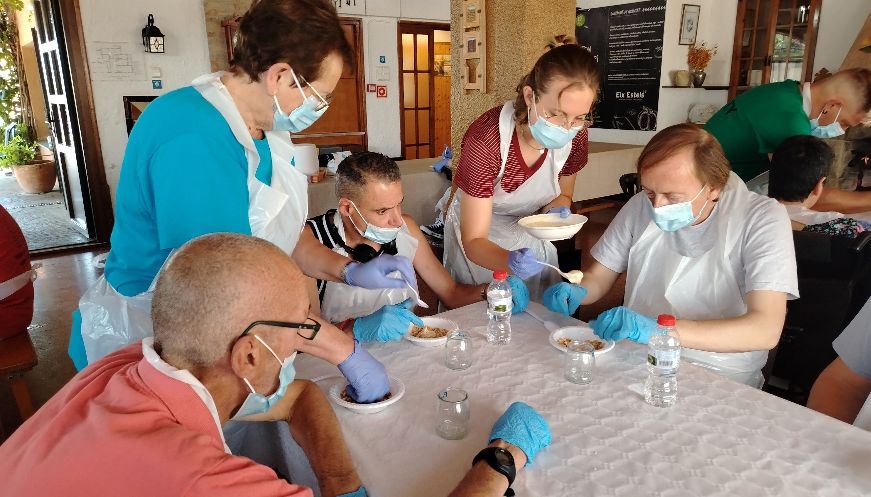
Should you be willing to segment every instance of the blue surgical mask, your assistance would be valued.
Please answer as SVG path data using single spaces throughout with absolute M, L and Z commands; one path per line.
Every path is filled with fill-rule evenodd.
M 285 394 L 288 386 L 295 380 L 295 369 L 293 362 L 297 353 L 295 352 L 282 361 L 270 346 L 258 336 L 254 334 L 254 338 L 259 341 L 278 360 L 281 365 L 279 376 L 279 386 L 273 394 L 267 396 L 256 392 L 250 382 L 245 378 L 242 379 L 251 391 L 232 419 L 237 419 L 267 412 L 278 403 Z
M 651 216 L 655 224 L 662 230 L 668 232 L 673 232 L 679 230 L 692 224 L 699 218 L 693 213 L 692 204 L 705 189 L 705 184 L 702 188 L 692 200 L 658 207 L 653 207 L 652 201 L 649 203 L 651 210 Z M 699 216 L 703 212 L 707 204 L 707 200 L 701 210 Z
M 315 95 L 306 96 L 299 80 L 294 71 L 291 68 L 291 74 L 298 89 L 303 97 L 303 103 L 291 112 L 287 114 L 282 111 L 277 98 L 277 94 L 273 96 L 275 108 L 273 122 L 273 131 L 287 131 L 293 133 L 297 133 L 302 131 L 309 127 L 319 118 L 325 113 L 329 106 L 326 102 L 314 88 L 309 85 Z
M 822 114 L 822 110 L 816 119 L 810 119 L 811 127 L 811 135 L 820 138 L 832 138 L 844 135 L 845 131 L 838 121 L 839 116 L 843 107 L 841 106 L 833 122 L 822 127 L 819 123 L 819 119 Z
M 353 201 L 349 200 L 359 215 L 366 223 L 366 229 L 362 233 L 354 221 L 352 217 L 349 216 L 350 221 L 359 234 L 365 238 L 376 243 L 381 244 L 389 243 L 395 240 L 401 228 L 386 228 L 375 226 L 368 222 L 359 210 Z
M 539 144 L 548 149 L 558 149 L 562 148 L 574 139 L 578 132 L 583 129 L 584 125 L 573 127 L 568 129 L 549 122 L 538 114 L 535 102 L 536 98 L 533 91 L 532 102 L 533 100 L 533 112 L 535 112 L 537 119 L 535 123 L 529 125 L 529 129 L 532 136 Z M 531 123 L 530 113 L 528 108 L 528 121 Z

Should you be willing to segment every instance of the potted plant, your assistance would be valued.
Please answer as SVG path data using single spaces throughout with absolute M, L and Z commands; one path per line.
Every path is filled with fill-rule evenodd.
M 700 44 L 694 44 L 689 47 L 687 58 L 689 68 L 692 75 L 693 87 L 701 88 L 706 76 L 705 70 L 713 57 L 717 52 L 717 46 L 711 47 L 707 47 L 705 41 Z
M 16 134 L 7 144 L 0 144 L 0 168 L 11 168 L 22 190 L 27 193 L 47 193 L 53 189 L 56 181 L 56 171 L 54 162 L 50 160 L 37 159 L 38 146 L 36 142 L 27 139 L 23 134 Z

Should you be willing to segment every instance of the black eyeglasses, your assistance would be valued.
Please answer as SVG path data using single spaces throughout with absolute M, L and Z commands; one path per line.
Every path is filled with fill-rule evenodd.
M 312 340 L 315 338 L 321 327 L 320 323 L 311 318 L 307 318 L 305 323 L 300 323 L 277 321 L 262 320 L 253 322 L 238 336 L 240 338 L 248 334 L 255 326 L 262 325 L 286 328 L 297 329 L 297 335 L 306 340 Z M 309 336 L 304 335 L 300 330 L 312 330 Z

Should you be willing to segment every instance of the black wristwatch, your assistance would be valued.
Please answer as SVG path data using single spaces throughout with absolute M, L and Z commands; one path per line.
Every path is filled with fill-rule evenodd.
M 472 466 L 482 459 L 486 461 L 492 469 L 504 475 L 508 481 L 508 488 L 503 496 L 512 497 L 515 495 L 514 490 L 510 488 L 516 476 L 516 471 L 515 462 L 513 456 L 508 450 L 497 447 L 487 447 L 479 452 L 473 460 Z

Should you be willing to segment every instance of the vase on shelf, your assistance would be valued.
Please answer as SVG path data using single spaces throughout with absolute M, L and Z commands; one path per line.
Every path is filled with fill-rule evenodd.
M 691 73 L 692 77 L 693 87 L 701 88 L 704 82 L 706 75 L 705 71 L 701 70 L 693 70 Z

